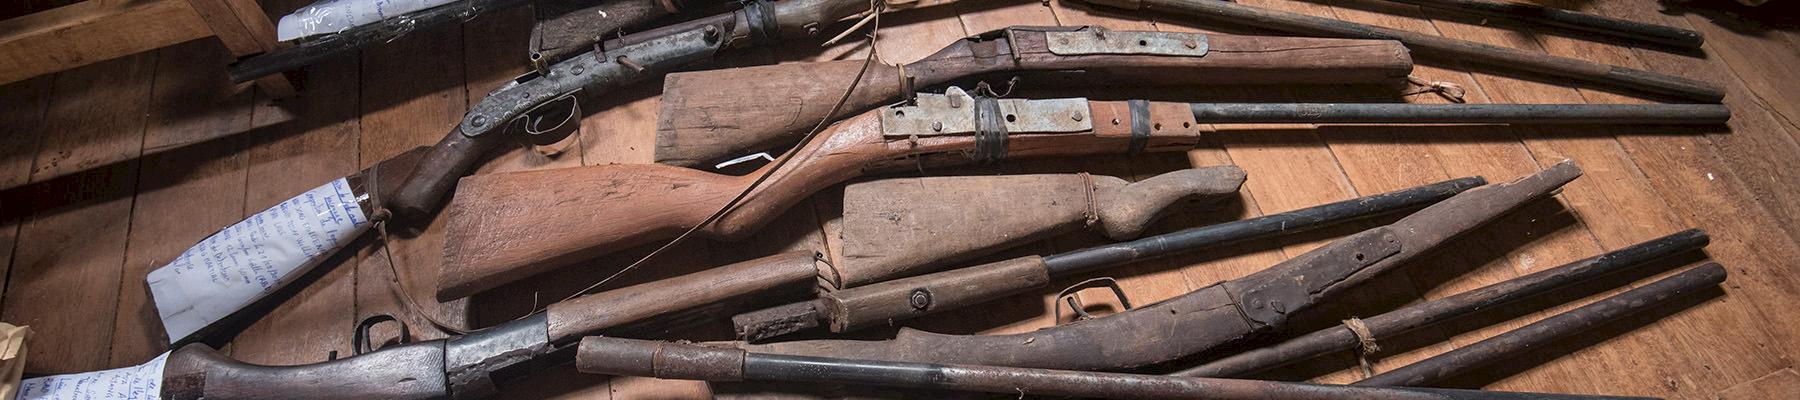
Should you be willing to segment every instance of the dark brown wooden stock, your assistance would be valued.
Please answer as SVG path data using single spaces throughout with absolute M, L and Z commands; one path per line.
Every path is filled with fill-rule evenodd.
M 1531 72 L 1652 94 L 1706 102 L 1720 102 L 1724 96 L 1723 89 L 1705 82 L 1617 66 L 1418 33 L 1372 26 L 1339 20 L 1258 8 L 1220 0 L 1079 0 L 1084 2 L 1122 8 L 1172 12 L 1250 28 L 1311 36 L 1398 40 L 1423 55 L 1508 69 Z
M 1234 165 L 1174 171 L 1133 183 L 1116 177 L 1072 174 L 930 177 L 885 179 L 852 184 L 845 188 L 841 238 L 844 245 L 833 261 L 834 273 L 825 276 L 839 289 L 934 271 L 1016 245 L 1086 227 L 1119 241 L 1134 238 L 1181 200 L 1214 201 L 1234 196 L 1245 179 L 1245 173 Z
M 1700 249 L 1709 242 L 1708 235 L 1698 230 L 1687 230 L 1611 252 L 1451 296 L 1412 305 L 1386 313 L 1362 319 L 1370 335 L 1379 338 L 1399 336 L 1418 328 L 1472 313 L 1495 308 L 1512 301 L 1535 297 L 1544 293 L 1618 271 L 1633 268 L 1664 257 Z M 1335 326 L 1269 346 L 1240 353 L 1177 372 L 1172 375 L 1222 377 L 1241 376 L 1335 352 L 1353 349 L 1359 344 L 1359 338 L 1345 326 Z
M 878 112 L 870 112 L 836 124 L 793 155 L 793 160 L 770 172 L 775 163 L 745 176 L 728 176 L 668 165 L 605 165 L 480 175 L 464 179 L 450 208 L 445 251 L 445 269 L 438 288 L 439 299 L 459 298 L 532 275 L 633 246 L 672 237 L 704 221 L 761 175 L 769 174 L 768 180 L 753 190 L 729 213 L 696 233 L 701 237 L 733 241 L 751 234 L 803 198 L 825 187 L 865 173 L 970 163 L 967 153 L 976 142 L 972 136 L 941 136 L 902 140 L 884 138 Z M 1008 139 L 1008 157 L 1032 157 L 1127 152 L 1129 137 L 1103 137 L 1090 132 L 1045 134 L 1011 134 Z M 1190 149 L 1198 140 L 1197 132 L 1154 131 L 1147 140 L 1146 151 L 1173 151 Z M 1101 107 L 1106 102 L 1092 102 L 1089 107 Z
M 405 181 L 386 202 L 385 206 L 403 221 L 415 221 L 434 212 L 446 193 L 450 192 L 464 171 L 472 170 L 484 154 L 505 140 L 502 135 L 495 134 L 471 137 L 462 134 L 454 129 L 430 149 Z
M 838 114 L 828 115 L 864 63 L 858 60 L 764 66 L 670 74 L 666 80 L 658 121 L 656 162 L 673 165 L 692 166 L 793 141 L 823 119 L 848 116 L 900 99 L 909 88 L 901 83 L 902 72 L 912 79 L 912 86 L 921 89 L 965 78 L 1002 74 L 1082 71 L 1072 79 L 1067 72 L 1042 82 L 1026 79 L 1027 84 L 1076 81 L 1086 84 L 1180 85 L 1189 84 L 1375 84 L 1396 82 L 1411 72 L 1412 63 L 1406 48 L 1393 41 L 1217 35 L 1206 35 L 1207 52 L 1203 57 L 1155 55 L 1060 55 L 1050 52 L 1046 32 L 1096 30 L 1100 27 L 1015 27 L 957 41 L 929 57 L 903 66 L 872 64 Z
M 1726 279 L 1726 270 L 1718 263 L 1708 263 L 1689 270 L 1572 310 L 1543 319 L 1523 327 L 1354 383 L 1360 386 L 1422 386 L 1484 367 L 1518 354 L 1584 331 L 1627 315 L 1661 305 L 1675 297 L 1718 285 Z
M 546 310 L 550 341 L 560 343 L 622 325 L 677 311 L 725 301 L 740 296 L 766 292 L 778 287 L 812 283 L 826 266 L 811 252 L 789 252 L 710 269 L 704 271 L 585 296 L 551 305 Z

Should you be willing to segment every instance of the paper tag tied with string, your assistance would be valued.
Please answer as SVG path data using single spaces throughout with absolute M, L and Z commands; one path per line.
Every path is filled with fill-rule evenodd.
M 79 400 L 98 399 L 121 400 L 152 400 L 161 399 L 163 373 L 169 353 L 165 353 L 141 365 L 102 371 L 41 377 L 22 380 L 16 400 Z
M 178 342 L 273 292 L 322 262 L 372 226 L 347 178 L 340 178 L 330 183 L 310 190 L 219 231 L 185 251 L 172 262 L 149 273 L 146 279 L 156 308 L 171 342 Z

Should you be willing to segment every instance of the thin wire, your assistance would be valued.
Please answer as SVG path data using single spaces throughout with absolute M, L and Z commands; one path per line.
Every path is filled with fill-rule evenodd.
M 724 206 L 703 221 L 633 263 L 601 280 L 563 299 L 565 301 L 581 296 L 632 270 L 684 240 L 700 229 L 710 225 L 733 210 L 757 187 L 769 178 L 803 149 L 833 120 L 835 115 L 845 106 L 877 57 L 876 43 L 881 23 L 879 17 L 884 4 L 881 0 L 871 0 L 871 7 L 875 12 L 867 42 L 870 51 L 861 68 L 842 96 L 826 115 L 792 148 L 776 160 L 766 172 L 753 181 L 741 192 Z

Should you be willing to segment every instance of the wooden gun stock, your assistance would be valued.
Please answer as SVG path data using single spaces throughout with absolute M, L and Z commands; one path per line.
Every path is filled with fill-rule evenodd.
M 656 161 L 663 164 L 693 166 L 794 140 L 822 118 L 847 116 L 900 99 L 914 87 L 925 88 L 973 77 L 1023 73 L 1057 73 L 1063 78 L 1043 81 L 1077 81 L 1087 84 L 1129 83 L 1134 85 L 1251 84 L 1392 84 L 1410 73 L 1413 64 L 1407 49 L 1396 41 L 1381 40 L 1301 38 L 1125 31 L 1111 31 L 1095 26 L 1072 27 L 1013 27 L 962 39 L 921 60 L 904 65 L 872 64 L 838 114 L 827 115 L 842 96 L 847 83 L 857 77 L 863 63 L 853 60 L 749 67 L 670 74 L 665 82 L 658 122 Z M 1124 42 L 1126 49 L 1106 48 L 1106 44 Z M 1103 50 L 1072 49 L 1086 44 Z
M 801 199 L 821 189 L 865 173 L 902 168 L 969 163 L 977 138 L 965 135 L 932 136 L 898 140 L 884 135 L 881 112 L 872 112 L 840 122 L 794 153 L 792 160 L 772 171 L 774 163 L 746 176 L 727 176 L 667 165 L 605 165 L 473 176 L 462 179 L 451 207 L 445 245 L 445 269 L 437 292 L 440 299 L 460 298 L 532 275 L 639 244 L 670 238 L 704 221 L 762 174 L 769 174 L 767 181 L 750 192 L 738 206 L 696 233 L 705 238 L 732 240 L 748 236 Z M 1133 138 L 1098 135 L 1091 130 L 1052 133 L 1012 132 L 1005 140 L 1006 158 L 1126 152 Z M 1169 129 L 1146 134 L 1143 151 L 1186 150 L 1199 141 L 1197 129 Z M 1171 118 L 1192 118 L 1184 106 L 1177 106 Z M 1101 107 L 1106 102 L 1091 102 L 1087 108 Z

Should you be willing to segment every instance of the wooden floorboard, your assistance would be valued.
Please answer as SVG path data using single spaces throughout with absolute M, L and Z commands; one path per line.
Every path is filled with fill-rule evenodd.
M 1136 180 L 1194 166 L 1237 165 L 1250 174 L 1238 198 L 1218 204 L 1182 204 L 1150 233 L 1263 215 L 1466 176 L 1506 181 L 1572 158 L 1587 172 L 1551 200 L 1530 206 L 1308 314 L 1290 336 L 1417 301 L 1439 298 L 1697 226 L 1714 236 L 1707 253 L 1732 273 L 1720 290 L 1523 354 L 1518 361 L 1444 382 L 1458 387 L 1691 398 L 1779 398 L 1800 395 L 1793 360 L 1800 338 L 1800 275 L 1788 266 L 1800 253 L 1800 83 L 1800 31 L 1732 31 L 1698 14 L 1666 15 L 1650 0 L 1561 1 L 1548 4 L 1604 15 L 1694 29 L 1707 35 L 1704 57 L 1581 40 L 1564 33 L 1373 0 L 1239 0 L 1243 4 L 1420 32 L 1700 79 L 1726 87 L 1734 119 L 1725 127 L 1403 127 L 1193 124 L 1207 138 L 1186 154 L 1107 155 L 968 168 L 962 174 L 1087 172 Z M 251 89 L 224 84 L 220 45 L 203 40 L 0 87 L 0 188 L 0 239 L 0 319 L 37 330 L 27 373 L 61 373 L 137 364 L 165 349 L 142 277 L 211 232 L 308 189 L 442 138 L 485 94 L 526 71 L 524 52 L 531 9 L 492 12 L 458 26 L 426 29 L 367 51 L 307 68 L 301 96 L 276 102 Z M 656 247 L 644 246 L 448 304 L 433 301 L 445 225 L 441 214 L 418 235 L 367 236 L 318 269 L 310 283 L 243 330 L 226 350 L 241 361 L 286 365 L 350 355 L 351 328 L 362 318 L 388 313 L 406 320 L 415 339 L 444 337 L 430 322 L 482 327 L 511 319 L 576 292 L 630 265 Z M 1108 10 L 1062 1 L 962 0 L 917 2 L 917 8 L 886 14 L 875 50 L 883 63 L 905 63 L 929 55 L 955 39 L 1014 25 L 1103 25 L 1113 29 L 1251 33 L 1170 16 Z M 496 152 L 476 173 L 652 161 L 660 80 L 577 96 L 584 114 L 570 143 L 553 157 L 516 143 Z M 840 244 L 841 187 L 833 187 L 794 207 L 750 241 L 735 244 L 692 239 L 599 289 L 645 282 L 788 250 L 833 253 Z M 1391 217 L 1276 239 L 1235 245 L 1111 269 L 1132 304 L 1149 304 L 1255 271 Z M 1376 371 L 1393 369 L 1623 290 L 1598 284 L 1382 340 L 1383 351 L 1370 358 Z M 1413 76 L 1463 87 L 1469 103 L 1642 103 L 1656 100 L 1425 58 Z M 1405 96 L 1364 88 L 1161 88 L 1142 85 L 1044 90 L 1023 81 L 1020 96 L 1152 97 L 1196 101 L 1326 101 L 1446 103 L 1434 93 Z M 711 392 L 698 382 L 588 376 L 560 367 L 506 388 L 507 398 L 700 398 Z M 949 333 L 1013 333 L 1048 327 L 1074 315 L 1055 312 L 1055 290 L 1079 280 L 1068 280 L 1040 293 L 911 321 L 908 326 Z M 863 58 L 871 51 L 858 34 L 830 47 L 805 38 L 774 48 L 736 50 L 700 68 Z M 1257 376 L 1343 384 L 1363 377 L 1352 354 L 1335 354 Z M 1079 232 L 1007 251 L 1002 255 L 1047 254 L 1105 243 L 1098 234 Z M 665 339 L 728 339 L 726 323 L 661 332 Z M 1083 309 L 1104 314 L 1124 309 L 1112 295 L 1090 290 L 1076 296 Z M 1668 273 L 1649 270 L 1605 282 L 1632 287 Z M 398 331 L 382 326 L 375 342 L 395 343 Z

